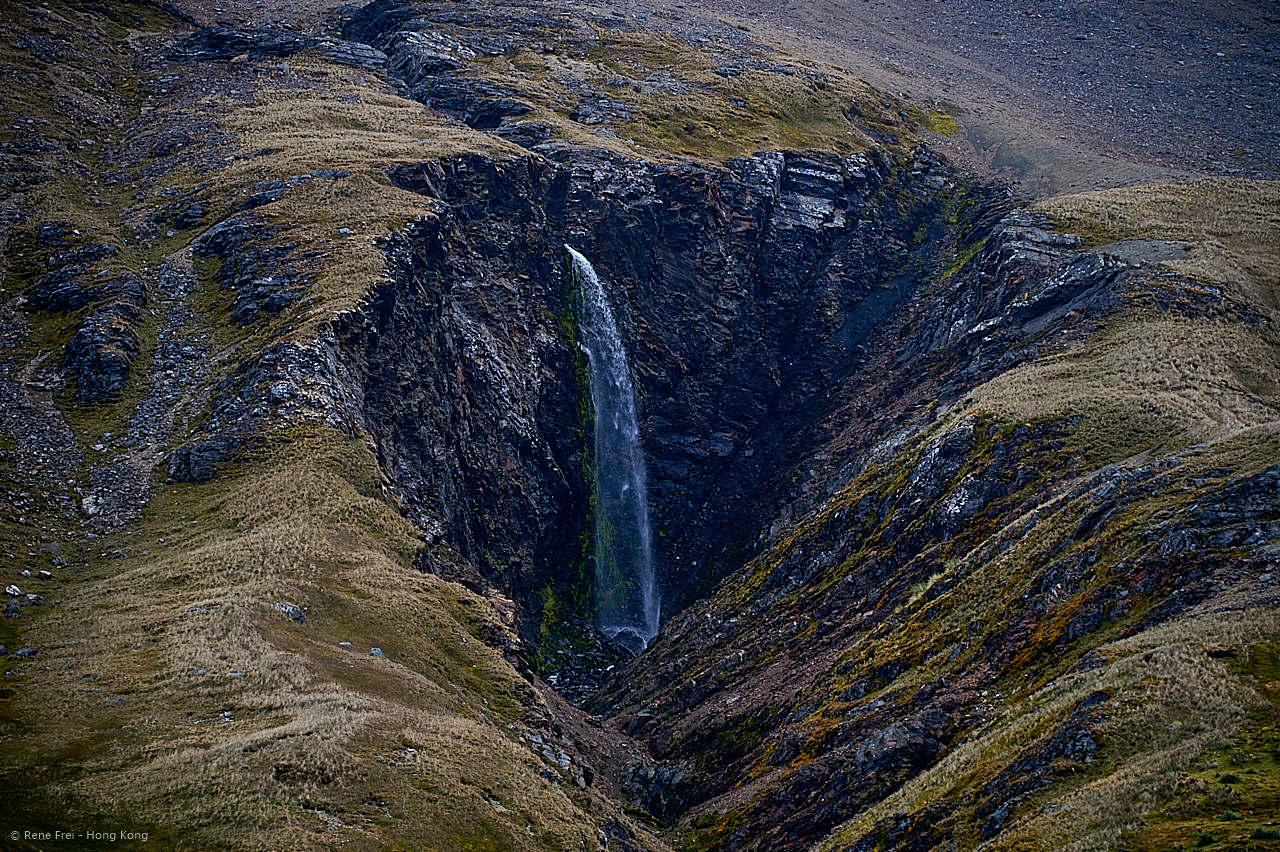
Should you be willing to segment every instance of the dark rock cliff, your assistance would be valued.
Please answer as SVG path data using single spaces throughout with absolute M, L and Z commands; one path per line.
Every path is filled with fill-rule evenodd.
M 548 596 L 568 599 L 558 618 L 590 609 L 589 415 L 563 246 L 570 243 L 588 256 L 606 281 L 630 354 L 648 462 L 657 564 L 667 612 L 677 611 L 767 546 L 772 535 L 814 498 L 814 471 L 835 456 L 819 450 L 838 438 L 872 443 L 920 427 L 923 401 L 948 401 L 1037 351 L 1020 343 L 1107 302 L 1106 279 L 1096 257 L 1049 280 L 1076 244 L 1024 216 L 999 221 L 1011 204 L 1004 192 L 968 188 L 928 149 L 898 155 L 879 148 L 845 157 L 791 152 L 761 154 L 716 165 L 690 161 L 658 163 L 549 144 L 538 154 L 501 161 L 472 156 L 395 168 L 393 183 L 432 199 L 433 213 L 406 227 L 386 245 L 390 280 L 310 348 L 284 342 L 228 379 L 212 406 L 213 416 L 169 461 L 173 479 L 207 479 L 264 417 L 296 415 L 371 434 L 392 494 L 432 542 L 456 550 L 481 577 L 509 591 L 523 605 L 525 637 L 533 640 Z M 295 303 L 310 285 L 292 244 L 274 244 L 258 219 L 253 195 L 238 213 L 207 231 L 195 248 L 219 259 L 218 281 L 235 295 L 231 320 L 245 326 Z M 348 36 L 383 45 L 412 93 L 425 80 L 458 75 L 460 64 L 405 64 L 425 50 L 409 9 L 372 5 L 348 26 Z M 235 32 L 207 32 L 184 43 L 185 53 L 232 50 Z M 954 268 L 973 255 L 962 276 Z
M 1072 436 L 1076 418 L 1032 424 L 945 413 L 968 388 L 1096 330 L 1127 305 L 1148 302 L 1149 271 L 1107 251 L 1079 253 L 1076 239 L 1051 233 L 1033 217 L 1016 211 L 998 221 L 971 262 L 912 301 L 880 340 L 885 348 L 833 395 L 844 401 L 812 428 L 821 434 L 760 554 L 701 601 L 670 620 L 657 647 L 633 663 L 598 695 L 596 707 L 648 742 L 659 761 L 630 788 L 635 801 L 668 820 L 699 814 L 684 825 L 708 848 L 803 850 L 937 765 L 996 719 L 1004 683 L 1043 684 L 1063 674 L 1100 668 L 1107 658 L 1091 651 L 1195 610 L 1232 611 L 1243 605 L 1237 584 L 1256 601 L 1277 599 L 1267 584 L 1280 531 L 1273 522 L 1275 467 L 1222 468 L 1207 446 L 1148 462 L 1096 467 Z M 994 838 L 1037 791 L 1093 761 L 1104 693 L 1060 708 L 1040 741 L 1023 743 L 997 780 L 877 824 L 847 848 L 922 848 Z M 1219 297 L 1212 308 L 1182 302 L 1177 311 L 1216 310 L 1251 322 L 1249 310 Z M 1199 285 L 1165 273 L 1161 284 L 1195 291 Z
M 388 279 L 308 344 L 284 340 L 242 366 L 214 397 L 203 432 L 171 456 L 171 477 L 203 479 L 254 430 L 255 418 L 295 416 L 369 434 L 382 467 L 384 489 L 429 538 L 421 565 L 479 587 L 492 582 L 518 601 L 524 640 L 546 641 L 547 629 L 590 612 L 590 420 L 565 243 L 584 251 L 604 278 L 630 355 L 648 460 L 658 568 L 670 618 L 654 646 L 593 700 L 626 733 L 645 740 L 657 760 L 637 757 L 618 781 L 634 804 L 691 832 L 710 848 L 804 849 L 937 766 L 994 718 L 1001 685 L 1013 676 L 1036 684 L 1088 667 L 1098 647 L 1213 602 L 1223 589 L 1269 564 L 1276 536 L 1273 468 L 1217 469 L 1206 456 L 1100 468 L 1095 447 L 1072 442 L 1073 417 L 1025 424 L 952 409 L 983 382 L 1094 335 L 1124 309 L 1265 324 L 1254 310 L 1176 275 L 1127 260 L 1127 249 L 1088 252 L 997 190 L 967 188 L 934 156 L 764 154 L 723 164 L 656 163 L 568 149 L 499 160 L 474 155 L 393 168 L 392 182 L 429 199 L 425 212 L 384 244 Z M 996 836 L 1055 777 L 1093 760 L 1105 715 L 1083 694 L 1040 728 L 1044 735 L 1001 769 L 1010 780 L 944 806 L 968 815 L 934 820 L 936 805 L 879 823 L 849 847 L 928 835 L 939 842 Z M 282 309 L 308 287 L 302 280 L 272 291 L 256 283 L 252 238 L 233 219 L 207 233 L 200 248 L 223 259 L 221 283 L 257 314 Z M 1206 492 L 1197 503 L 1178 503 L 1189 482 Z
M 438 216 L 409 226 L 387 246 L 391 278 L 342 336 L 342 349 L 354 353 L 364 420 L 404 509 L 433 537 L 457 546 L 479 571 L 530 606 L 548 583 L 580 582 L 589 482 L 582 458 L 589 430 L 572 307 L 563 270 L 565 242 L 585 251 L 607 282 L 631 356 L 648 460 L 661 582 L 674 609 L 712 581 L 727 559 L 710 558 L 755 546 L 740 533 L 773 509 L 761 500 L 771 482 L 808 449 L 796 437 L 804 434 L 822 392 L 860 365 L 873 332 L 909 297 L 948 233 L 938 211 L 954 185 L 947 169 L 923 153 L 908 163 L 873 155 L 846 159 L 780 154 L 733 162 L 724 168 L 693 164 L 663 165 L 581 154 L 556 163 L 533 157 L 498 164 L 478 157 L 402 168 L 391 175 L 398 184 L 439 200 Z

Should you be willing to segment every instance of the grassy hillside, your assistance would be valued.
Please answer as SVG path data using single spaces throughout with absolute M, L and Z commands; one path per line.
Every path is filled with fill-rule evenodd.
M 595 841 L 594 822 L 582 811 L 591 794 L 580 793 L 577 801 L 538 773 L 543 763 L 520 737 L 514 724 L 541 705 L 528 686 L 483 638 L 508 634 L 489 601 L 412 568 L 421 543 L 384 501 L 368 495 L 378 475 L 365 446 L 321 429 L 279 435 L 215 483 L 158 488 L 143 522 L 113 537 L 126 555 L 88 553 L 86 563 L 45 593 L 61 601 L 18 622 L 17 643 L 39 650 L 6 675 L 3 758 L 6 809 L 33 830 L 128 825 L 171 848 L 324 848 L 336 843 L 353 848 L 559 848 Z
M 458 8 L 430 3 L 385 3 L 355 14 L 343 30 L 376 43 L 392 55 L 392 65 L 418 100 L 468 123 L 491 125 L 501 135 L 538 137 L 553 157 L 557 142 L 653 159 L 692 157 L 722 161 L 767 150 L 809 150 L 848 154 L 879 145 L 910 147 L 920 135 L 920 129 L 951 133 L 955 122 L 941 107 L 905 107 L 837 64 L 819 62 L 779 47 L 765 31 L 678 9 L 622 11 L 607 4 L 549 2 L 532 9 L 485 3 Z M 520 105 L 502 118 L 467 118 L 467 109 L 501 98 L 513 99 Z M 431 24 L 426 33 L 416 32 L 424 21 Z M 403 30 L 407 14 L 417 21 Z
M 0 690 L 0 771 L 5 829 L 22 833 L 13 849 L 102 849 L 95 838 L 32 841 L 25 832 L 126 832 L 111 847 L 196 849 L 327 848 L 536 849 L 599 848 L 602 819 L 631 835 L 636 848 L 662 848 L 618 811 L 603 789 L 573 783 L 580 770 L 543 738 L 553 714 L 502 653 L 516 647 L 509 604 L 495 589 L 485 598 L 418 569 L 422 535 L 396 515 L 368 444 L 321 426 L 281 420 L 268 425 L 241 456 L 208 484 L 166 484 L 164 456 L 208 411 L 211 389 L 282 340 L 309 341 L 324 322 L 356 306 L 383 275 L 378 238 L 435 208 L 391 186 L 384 171 L 393 163 L 471 152 L 504 156 L 513 146 L 429 115 L 421 105 L 392 95 L 377 77 L 303 55 L 285 63 L 178 64 L 162 57 L 185 25 L 154 5 L 91 7 L 56 2 L 19 10 L 0 27 L 8 74 L 0 91 L 6 183 L 3 385 L 4 510 L 0 515 L 6 579 L 39 598 L 0 623 L 6 663 Z M 131 321 L 141 345 L 121 395 L 100 405 L 80 406 L 64 368 L 62 348 L 95 307 L 32 310 L 25 303 L 50 269 L 90 256 L 79 282 L 129 274 L 146 282 L 147 304 Z M 280 186 L 272 207 L 257 219 L 260 252 L 305 285 L 306 299 L 246 327 L 229 321 L 234 295 L 219 285 L 219 261 L 189 250 L 201 233 Z M 116 490 L 141 495 L 119 515 L 91 514 L 84 497 Z M 165 362 L 165 340 L 208 354 L 194 361 Z M 446 546 L 436 545 L 434 565 L 458 559 Z M 177 413 L 149 422 L 146 412 Z
M 1274 432 L 1280 398 L 1280 185 L 1267 181 L 1205 180 L 1185 183 L 1167 183 L 1053 199 L 1040 205 L 1065 229 L 1081 233 L 1101 252 L 1122 241 L 1161 240 L 1177 245 L 1186 256 L 1152 265 L 1130 297 L 1130 308 L 1109 320 L 1107 330 L 1083 344 L 1064 344 L 1061 351 L 1003 375 L 973 392 L 964 404 L 1005 419 L 1029 421 L 1078 420 L 1072 432 L 1097 462 L 1117 462 L 1142 451 L 1151 454 L 1175 452 L 1188 445 L 1233 439 L 1238 443 L 1259 440 L 1259 462 L 1273 463 L 1266 437 Z
M 239 412 L 250 434 L 204 485 L 167 482 L 165 462 L 198 423 L 226 415 L 211 400 L 287 342 L 305 350 L 334 318 L 357 308 L 384 276 L 380 240 L 411 220 L 441 214 L 433 200 L 392 187 L 388 167 L 462 154 L 533 155 L 399 96 L 377 75 L 310 56 L 191 63 L 164 58 L 186 25 L 169 10 L 149 4 L 50 3 L 18 7 L 0 25 L 0 214 L 0 565 L 22 604 L 0 622 L 0 811 L 6 831 L 130 831 L 114 848 L 243 849 L 666 849 L 666 840 L 631 819 L 606 778 L 590 783 L 546 698 L 522 674 L 511 603 L 496 589 L 467 590 L 419 567 L 471 565 L 400 518 L 369 443 L 326 425 L 309 409 Z M 893 846 L 904 832 L 994 848 L 1265 848 L 1279 804 L 1275 498 L 1265 475 L 1280 461 L 1280 224 L 1274 183 L 1206 180 L 1055 199 L 1043 209 L 1096 247 L 1124 239 L 1185 242 L 1183 258 L 1152 267 L 1106 327 L 987 382 L 792 528 L 702 607 L 680 617 L 629 709 L 664 713 L 661 748 L 686 755 L 718 788 L 677 827 L 687 849 L 769 842 L 766 832 L 808 804 L 773 795 L 850 754 L 959 684 L 936 754 L 877 779 L 852 811 L 824 814 L 835 829 L 822 848 Z M 538 45 L 473 59 L 472 77 L 522 92 L 557 140 L 634 155 L 722 159 L 778 146 L 852 152 L 879 138 L 910 146 L 917 124 L 945 132 L 945 115 L 900 109 L 847 74 L 736 36 L 690 51 L 678 18 L 646 30 L 585 9 Z M 968 429 L 976 436 L 933 506 L 960 505 L 967 486 L 988 474 L 1016 484 L 905 560 L 892 558 L 902 535 L 928 539 L 927 518 L 901 499 L 934 443 Z M 70 340 L 95 322 L 137 344 L 98 351 L 129 362 L 119 394 L 89 406 L 65 355 Z M 298 298 L 241 324 L 230 276 L 288 278 Z M 234 271 L 196 242 L 233 216 L 252 234 L 257 266 Z M 584 87 L 620 105 L 628 136 L 571 119 Z M 138 301 L 75 302 L 103 282 L 138 280 Z M 72 266 L 75 289 L 35 304 L 53 273 Z M 18 839 L 17 848 L 102 849 L 100 841 Z M 905 524 L 859 510 L 874 503 L 904 512 Z M 1009 802 L 995 835 L 981 828 Z
M 1277 810 L 1279 703 L 1275 680 L 1279 605 L 1276 477 L 1280 456 L 1280 338 L 1276 338 L 1276 267 L 1266 261 L 1280 242 L 1273 184 L 1228 181 L 1146 187 L 1050 201 L 1044 207 L 1092 237 L 1101 251 L 1132 255 L 1139 248 L 1116 240 L 1178 241 L 1182 260 L 1141 265 L 1104 323 L 1086 333 L 1066 323 L 1032 360 L 983 384 L 787 529 L 773 531 L 772 546 L 700 604 L 673 618 L 640 686 L 631 672 L 614 686 L 618 712 L 645 718 L 651 744 L 711 794 L 679 823 L 688 849 L 760 848 L 885 849 L 921 848 L 1076 849 L 1263 848 Z

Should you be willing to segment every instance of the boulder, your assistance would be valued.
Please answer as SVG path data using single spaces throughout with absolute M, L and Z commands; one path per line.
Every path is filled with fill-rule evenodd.
M 277 602 L 274 607 L 283 613 L 292 620 L 301 624 L 306 624 L 306 618 L 301 608 L 295 605 L 287 603 Z
M 167 482 L 204 482 L 213 478 L 217 473 L 217 465 L 229 457 L 230 447 L 225 441 L 213 439 L 179 447 L 170 455 L 166 468 Z
M 91 406 L 119 398 L 124 388 L 132 361 L 137 356 L 140 346 L 139 339 L 123 313 L 129 312 L 126 308 L 114 309 L 110 306 L 89 317 L 67 344 L 63 361 L 74 383 L 81 404 Z

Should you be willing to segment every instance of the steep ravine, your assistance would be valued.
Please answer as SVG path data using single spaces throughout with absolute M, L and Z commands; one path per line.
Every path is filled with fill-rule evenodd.
M 5 180 L 24 191 L 7 209 L 3 324 L 0 537 L 15 595 L 0 626 L 10 656 L 0 689 L 0 782 L 7 816 L 49 831 L 114 822 L 174 848 L 753 850 L 1256 848 L 1279 810 L 1280 372 L 1277 187 L 1245 181 L 1159 186 L 1024 209 L 1003 188 L 972 185 L 917 140 L 907 108 L 832 68 L 779 52 L 732 25 L 568 3 L 540 7 L 382 0 L 325 34 L 189 29 L 165 8 L 52 1 L 0 22 L 8 54 L 48 72 L 6 89 Z M 580 308 L 564 245 L 579 247 L 600 272 L 628 354 L 646 447 L 665 624 L 646 652 L 630 660 L 591 634 L 592 428 Z
M 365 423 L 378 446 L 384 468 L 409 515 L 429 533 L 452 542 L 481 573 L 537 613 L 543 589 L 561 595 L 581 581 L 589 472 L 582 463 L 587 432 L 573 299 L 564 270 L 564 242 L 581 246 L 611 288 L 632 361 L 648 459 L 660 581 L 674 609 L 687 602 L 686 590 L 706 588 L 726 561 L 715 556 L 756 546 L 740 533 L 776 509 L 760 502 L 770 483 L 806 453 L 805 436 L 821 395 L 862 361 L 876 329 L 922 283 L 953 235 L 939 211 L 964 192 L 941 164 L 924 155 L 902 162 L 877 154 L 840 160 L 822 156 L 767 155 L 718 167 L 697 164 L 663 165 L 578 154 L 561 165 L 531 158 L 501 163 L 471 158 L 398 169 L 394 181 L 442 201 L 440 215 L 406 228 L 387 249 L 393 280 L 375 294 L 361 321 L 344 333 L 343 348 L 359 355 Z
M 1143 741 L 1158 757 L 1138 774 L 1153 780 L 1191 755 L 1229 743 L 1243 727 L 1248 687 L 1222 706 L 1157 696 L 1139 705 L 1134 691 L 1153 681 L 1178 690 L 1211 674 L 1159 669 L 1153 661 L 1209 642 L 1223 612 L 1243 615 L 1228 644 L 1246 662 L 1269 647 L 1276 537 L 1274 409 L 1235 384 L 1225 389 L 1239 426 L 1190 433 L 1158 396 L 1136 412 L 1108 399 L 1063 416 L 1011 420 L 973 390 L 1023 364 L 1087 352 L 1103 329 L 1138 322 L 1212 322 L 1266 329 L 1264 310 L 1169 271 L 1151 259 L 1180 256 L 1177 244 L 1116 245 L 1091 252 L 997 192 L 969 190 L 926 154 L 907 160 L 762 154 L 718 167 L 662 165 L 577 154 L 556 162 L 470 158 L 395 170 L 396 183 L 442 201 L 437 217 L 409 226 L 387 248 L 393 275 L 340 345 L 360 355 L 365 420 L 407 513 L 520 603 L 529 648 L 547 638 L 537 619 L 586 614 L 587 431 L 564 241 L 583 246 L 606 279 L 629 341 L 652 473 L 660 568 L 676 612 L 656 643 L 592 700 L 593 709 L 651 748 L 615 780 L 632 802 L 709 848 L 810 849 L 850 819 L 863 818 L 839 847 L 869 849 L 911 838 L 970 843 L 1036 831 L 1033 792 L 1088 789 L 1107 803 L 1126 757 L 1122 728 L 1169 715 L 1175 734 Z M 865 822 L 867 812 L 922 778 L 934 791 L 906 814 Z M 1116 644 L 1155 634 L 1155 652 L 1136 661 Z M 1113 828 L 1082 821 L 1075 831 L 1133 831 L 1137 817 L 1121 811 Z M 1157 632 L 1170 620 L 1191 617 L 1191 641 Z M 973 787 L 972 773 L 994 773 L 1005 780 Z
M 1097 438 L 1098 421 L 1131 430 L 1123 408 L 1027 423 L 1001 420 L 965 394 L 1020 364 L 1086 348 L 1095 334 L 1142 304 L 1183 319 L 1267 325 L 1259 310 L 1164 271 L 1146 258 L 1177 246 L 1116 247 L 1090 252 L 997 193 L 968 191 L 932 159 L 766 155 L 716 167 L 663 166 L 578 155 L 552 166 L 532 160 L 498 164 L 476 158 L 398 170 L 395 181 L 445 202 L 439 217 L 406 230 L 389 250 L 395 280 L 380 291 L 368 327 L 345 342 L 369 364 L 397 364 L 395 376 L 371 369 L 363 387 L 366 417 L 392 481 L 418 523 L 457 544 L 479 572 L 525 605 L 527 640 L 540 602 L 581 582 L 586 495 L 581 377 L 574 365 L 574 316 L 561 245 L 582 244 L 606 278 L 628 335 L 649 451 L 663 580 L 680 609 L 653 647 L 595 701 L 597 710 L 648 743 L 657 760 L 632 762 L 620 783 L 632 802 L 715 848 L 806 849 L 913 780 L 938 772 L 944 758 L 1006 710 L 999 702 L 1100 666 L 1091 652 L 1194 612 L 1265 611 L 1280 595 L 1265 579 L 1274 560 L 1274 451 L 1226 444 L 1218 460 L 1200 450 L 1111 468 L 1129 450 L 1186 447 L 1156 401 L 1144 434 Z M 929 804 L 957 815 L 930 828 L 932 843 L 996 838 L 1035 792 L 1094 763 L 1113 769 L 1098 696 L 1125 696 L 1138 676 L 1111 666 L 1049 709 L 1020 709 L 1036 741 L 1020 742 L 991 764 L 1007 781 Z M 1151 746 L 1160 754 L 1192 753 L 1230 739 L 1242 724 L 1235 711 Z M 1264 643 L 1270 627 L 1249 623 L 1246 646 Z M 1245 417 L 1258 428 L 1275 421 L 1265 404 Z M 1198 482 L 1200 502 L 1180 506 L 1185 481 Z M 894 842 L 878 823 L 862 842 Z
M 492 583 L 516 600 L 523 646 L 547 677 L 582 664 L 547 651 L 590 619 L 590 417 L 565 242 L 582 249 L 605 280 L 630 353 L 650 471 L 657 562 L 670 619 L 654 646 L 590 701 L 613 729 L 645 740 L 651 753 L 626 761 L 587 749 L 586 760 L 611 769 L 622 795 L 702 848 L 810 849 L 830 836 L 838 849 L 1008 841 L 1057 831 L 1034 802 L 1091 794 L 1113 820 L 1081 816 L 1066 830 L 1104 839 L 1140 827 L 1139 811 L 1114 801 L 1230 741 L 1242 730 L 1248 686 L 1221 705 L 1136 695 L 1144 682 L 1180 689 L 1210 676 L 1194 666 L 1170 673 L 1153 662 L 1226 642 L 1242 665 L 1269 647 L 1274 530 L 1272 408 L 1228 382 L 1230 420 L 1263 433 L 1205 456 L 1203 440 L 1234 440 L 1233 428 L 1193 435 L 1165 399 L 1090 398 L 1082 408 L 1011 416 L 975 391 L 1020 366 L 1089 352 L 1113 328 L 1145 328 L 1140 310 L 1185 322 L 1267 327 L 1269 311 L 1157 265 L 1187 252 L 1178 242 L 1087 250 L 997 189 L 971 188 L 926 149 L 834 154 L 766 153 L 713 165 L 689 160 L 659 162 L 526 139 L 536 153 L 510 158 L 463 156 L 392 168 L 394 185 L 425 197 L 427 211 L 385 244 L 390 279 L 336 326 L 333 350 L 356 420 L 371 435 L 388 489 L 429 540 L 420 565 L 481 590 Z M 1117 731 L 1168 716 L 1172 736 L 1142 734 L 1137 781 L 1113 781 L 1127 757 Z M 511 101 L 467 87 L 466 123 L 502 134 L 510 117 L 476 118 Z M 1204 614 L 1244 613 L 1223 641 Z M 1190 640 L 1158 632 L 1170 619 L 1193 617 Z M 1187 480 L 1209 501 L 1181 505 Z M 1122 642 L 1150 643 L 1137 663 Z
M 670 620 L 658 644 L 608 683 L 593 706 L 649 745 L 659 760 L 632 788 L 635 801 L 688 831 L 692 848 L 773 850 L 832 849 L 925 849 L 990 842 L 996 849 L 1056 837 L 1102 848 L 1144 829 L 1143 815 L 1169 799 L 1169 779 L 1206 751 L 1231 750 L 1233 742 L 1271 742 L 1275 694 L 1265 679 L 1274 658 L 1277 602 L 1276 400 L 1255 398 L 1239 374 L 1225 374 L 1220 395 L 1185 407 L 1188 386 L 1115 387 L 1111 398 L 1081 400 L 1055 416 L 1039 401 L 1087 379 L 1099 339 L 1176 323 L 1189 335 L 1195 322 L 1256 330 L 1276 345 L 1263 312 L 1147 260 L 1170 246 L 1118 244 L 1082 254 L 1073 239 L 1044 231 L 1024 212 L 1005 217 L 972 262 L 912 301 L 893 330 L 894 343 L 866 372 L 846 379 L 837 409 L 822 420 L 827 438 L 810 456 L 792 499 L 767 533 L 767 547 L 705 598 Z M 1023 359 L 1064 365 L 1012 406 L 995 391 Z M 1152 333 L 1122 367 L 1137 381 L 1134 360 L 1143 349 L 1166 371 L 1192 355 Z M 874 424 L 895 415 L 915 424 L 884 442 Z M 1268 813 L 1270 794 L 1261 786 L 1250 802 L 1253 819 Z M 912 418 L 904 413 L 920 404 L 932 413 Z

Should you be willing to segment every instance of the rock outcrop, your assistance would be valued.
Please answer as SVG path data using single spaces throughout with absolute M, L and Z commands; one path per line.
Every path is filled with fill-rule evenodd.
M 92 406 L 120 398 L 141 344 L 136 331 L 140 311 L 147 305 L 145 283 L 133 273 L 112 266 L 120 251 L 118 246 L 98 239 L 67 222 L 53 221 L 43 224 L 35 234 L 32 248 L 48 272 L 33 283 L 27 301 L 32 308 L 57 313 L 80 313 L 83 318 L 65 346 L 62 361 L 82 405 Z
M 302 51 L 312 51 L 334 63 L 374 70 L 385 68 L 387 59 L 385 54 L 369 45 L 328 36 L 300 36 L 286 30 L 237 30 L 220 27 L 202 28 L 179 42 L 170 52 L 170 58 L 187 61 L 216 60 L 226 61 L 242 56 L 255 59 L 288 57 Z
M 920 777 L 953 778 L 941 761 L 980 734 L 998 740 L 996 716 L 1012 712 L 998 689 L 1011 681 L 1041 685 L 1105 665 L 1104 646 L 1194 612 L 1227 612 L 1280 598 L 1269 579 L 1280 536 L 1272 518 L 1276 468 L 1255 457 L 1241 473 L 1216 463 L 1210 447 L 1098 468 L 1071 436 L 1079 417 L 1039 423 L 1003 422 L 981 413 L 946 412 L 969 387 L 1089 335 L 1132 304 L 1149 304 L 1152 270 L 1108 249 L 1088 252 L 1021 212 L 1000 219 L 972 261 L 908 304 L 889 337 L 898 341 L 861 375 L 846 377 L 819 443 L 759 556 L 665 626 L 657 646 L 619 675 L 596 699 L 595 711 L 646 720 L 637 730 L 667 771 L 683 770 L 693 795 L 671 812 L 709 848 L 807 850 L 843 824 Z M 1042 739 L 1023 742 L 987 785 L 942 795 L 846 836 L 842 849 L 921 848 L 991 839 L 1032 808 L 1033 794 L 1092 762 L 1108 720 L 1103 692 L 1060 707 L 1039 722 Z M 1250 310 L 1220 297 L 1212 309 L 1249 324 Z M 1161 272 L 1158 284 L 1198 292 L 1199 284 Z M 913 410 L 921 389 L 932 410 Z M 1211 310 L 1181 301 L 1176 311 Z

